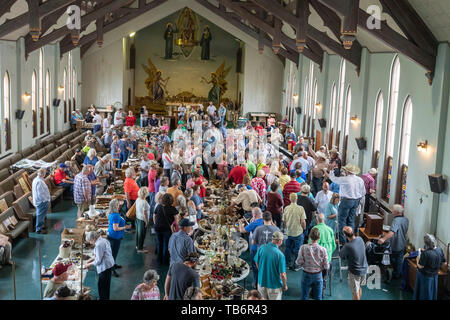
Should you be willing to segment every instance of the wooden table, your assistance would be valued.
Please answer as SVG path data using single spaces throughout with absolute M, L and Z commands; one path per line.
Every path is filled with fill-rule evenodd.
M 365 241 L 363 242 L 365 242 L 373 240 L 377 240 L 380 236 L 381 235 L 372 235 L 365 232 L 365 228 L 362 228 L 362 226 L 359 230 L 361 238 Z
M 408 284 L 410 288 L 410 289 L 414 291 L 417 273 L 417 262 L 415 258 L 411 259 L 407 259 L 408 263 Z M 447 272 L 448 271 L 440 269 L 438 275 L 438 299 L 442 299 L 445 293 L 445 281 L 447 277 Z

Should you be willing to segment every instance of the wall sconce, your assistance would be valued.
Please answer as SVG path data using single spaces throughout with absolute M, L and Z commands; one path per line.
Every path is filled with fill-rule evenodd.
M 25 92 L 23 96 L 24 99 L 29 99 L 31 97 L 31 93 L 27 92 Z
M 82 82 L 78 82 L 78 86 L 81 86 L 82 84 Z
M 293 93 L 293 98 L 296 104 L 298 101 L 298 95 L 296 92 L 294 95 Z
M 417 146 L 418 151 L 425 152 L 427 151 L 428 145 L 428 141 L 426 140 L 423 142 L 419 142 L 419 144 Z
M 353 115 L 350 119 L 351 123 L 355 125 L 357 125 L 359 122 L 359 120 L 356 114 L 354 117 Z
M 133 32 L 128 35 L 132 38 L 135 36 L 135 32 Z
M 320 102 L 316 102 L 315 105 L 316 111 L 319 112 L 321 110 L 322 106 Z
M 58 88 L 58 90 L 64 90 L 64 86 L 61 86 L 61 84 Z

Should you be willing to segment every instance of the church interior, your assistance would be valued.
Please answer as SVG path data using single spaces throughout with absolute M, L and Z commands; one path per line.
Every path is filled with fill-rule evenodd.
M 108 300 L 133 300 L 144 276 L 145 297 L 173 300 L 182 299 L 172 292 L 177 270 L 190 263 L 202 264 L 198 286 L 189 286 L 190 299 L 199 292 L 199 299 L 237 299 L 296 300 L 312 298 L 316 300 L 425 300 L 431 296 L 442 301 L 450 298 L 450 203 L 447 179 L 450 174 L 450 13 L 448 0 L 22 0 L 0 1 L 0 185 L 0 300 L 66 299 L 64 287 L 73 299 L 105 299 L 105 275 L 108 270 Z M 333 250 L 328 252 L 327 272 L 320 271 L 320 289 L 309 283 L 312 292 L 305 290 L 306 280 L 319 273 L 297 265 L 309 241 L 317 242 L 313 227 L 324 213 L 317 195 L 328 182 L 339 186 L 328 194 L 341 197 L 336 222 L 344 210 L 358 216 L 344 225 L 352 225 L 355 237 L 364 239 L 369 271 L 358 295 L 349 257 L 343 258 L 350 241 L 340 222 L 332 231 Z M 228 148 L 228 136 L 248 131 L 241 154 L 237 150 L 229 161 L 208 167 L 205 163 L 190 165 L 171 163 L 191 133 L 195 136 L 197 120 L 215 130 Z M 294 253 L 294 267 L 288 266 L 287 248 L 295 237 L 290 236 L 286 199 L 293 201 L 282 187 L 283 176 L 298 182 L 298 201 L 306 188 L 315 209 L 297 209 L 306 212 L 306 226 L 299 226 L 305 238 Z M 280 287 L 276 295 L 260 283 L 267 243 L 277 243 L 277 232 L 284 234 L 284 243 L 270 248 L 283 256 Z M 178 215 L 168 223 L 177 230 L 159 231 L 158 208 L 179 180 L 185 208 L 172 196 Z M 274 161 L 264 161 L 249 157 L 248 139 L 270 136 L 264 143 L 279 147 Z M 246 229 L 257 219 L 266 227 L 267 211 L 272 218 L 271 240 L 252 250 L 257 232 Z M 353 199 L 344 182 L 349 176 L 364 182 L 366 188 L 355 211 L 343 209 Z M 381 251 L 374 270 L 369 260 L 368 243 L 385 248 L 379 237 L 397 245 L 402 236 L 402 250 Z M 176 251 L 186 250 L 180 238 L 168 239 L 190 227 L 196 253 L 173 260 Z M 89 185 L 104 190 L 85 201 L 78 200 L 85 169 L 95 173 Z M 432 278 L 421 271 L 426 252 L 440 249 L 438 267 Z M 149 194 L 145 227 L 138 218 L 140 193 L 128 192 L 130 178 L 140 192 Z M 285 218 L 270 212 L 269 194 L 281 194 Z M 158 197 L 150 177 L 152 171 L 169 181 L 167 190 Z M 257 191 L 259 204 L 235 205 L 247 190 Z M 97 261 L 101 243 L 112 252 L 114 266 Z M 252 180 L 247 185 L 230 172 L 243 167 Z M 214 260 L 232 273 L 216 280 Z M 210 152 L 211 136 L 204 135 L 199 154 Z M 121 222 L 110 222 L 116 201 L 120 203 Z M 327 162 L 319 181 L 314 172 L 320 158 Z M 198 165 L 203 181 L 188 189 L 189 179 L 195 179 Z M 57 181 L 58 172 L 71 169 L 74 177 Z M 191 203 L 197 215 L 193 220 L 182 217 L 181 212 L 189 212 Z M 170 263 L 161 262 L 160 255 L 169 247 Z M 128 155 L 120 143 L 129 136 Z M 291 163 L 306 158 L 298 168 L 291 169 Z M 200 189 L 201 205 L 195 202 L 196 190 Z M 400 272 L 391 252 L 402 268 L 401 276 L 391 276 Z M 263 193 L 259 193 L 259 179 L 264 183 Z M 97 218 L 88 218 L 95 211 L 102 212 Z M 233 247 L 242 241 L 245 247 L 241 250 Z M 112 234 L 120 234 L 120 239 L 111 240 Z M 66 246 L 73 247 L 64 259 Z M 48 295 L 48 282 L 55 290 Z M 248 163 L 257 168 L 252 175 Z M 278 165 L 284 161 L 286 174 Z M 145 249 L 138 248 L 140 236 Z M 180 180 L 172 175 L 180 170 Z M 274 136 L 282 136 L 278 145 Z

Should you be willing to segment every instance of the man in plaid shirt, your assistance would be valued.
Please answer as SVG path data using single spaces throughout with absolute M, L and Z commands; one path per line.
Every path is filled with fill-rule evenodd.
M 91 196 L 91 184 L 88 178 L 90 171 L 89 166 L 84 166 L 81 172 L 75 176 L 73 189 L 74 195 L 74 201 L 76 205 L 77 203 L 78 211 L 77 216 L 80 217 L 83 213 L 89 209 L 89 207 Z
M 297 266 L 303 267 L 303 276 L 301 286 L 301 300 L 307 300 L 308 298 L 310 289 L 313 288 L 313 296 L 315 300 L 321 300 L 322 298 L 323 282 L 322 271 L 329 269 L 328 254 L 326 249 L 318 244 L 318 240 L 320 239 L 320 232 L 317 228 L 313 228 L 309 235 L 311 242 L 312 243 L 301 246 L 296 262 Z

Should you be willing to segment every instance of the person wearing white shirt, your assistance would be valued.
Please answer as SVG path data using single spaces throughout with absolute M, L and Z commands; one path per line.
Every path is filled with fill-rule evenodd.
M 318 213 L 325 213 L 325 209 L 330 201 L 333 194 L 329 189 L 329 184 L 325 181 L 322 186 L 322 190 L 318 192 L 315 198 L 315 202 L 317 206 L 317 209 Z
M 142 106 L 140 116 L 140 124 L 141 128 L 146 127 L 148 124 L 148 111 L 146 106 Z
M 101 116 L 98 112 L 99 111 L 95 111 L 93 119 L 94 126 L 93 131 L 95 133 L 101 130 L 102 126 L 102 120 L 103 120 Z
M 122 108 L 119 108 L 118 111 L 115 112 L 114 117 L 114 125 L 116 126 L 120 126 L 124 124 L 123 119 L 124 121 L 124 117 L 125 118 L 122 111 Z
M 109 115 L 105 118 L 104 118 L 102 123 L 103 131 L 106 132 L 111 126 L 111 120 L 112 118 L 110 114 L 107 114 Z
M 214 106 L 212 101 L 210 101 L 206 111 L 207 111 L 208 114 L 211 119 L 212 122 L 212 118 L 214 114 L 215 111 L 216 113 L 216 107 Z
M 347 174 L 346 176 L 336 177 L 333 169 L 337 167 L 337 162 L 331 165 L 329 177 L 332 182 L 339 184 L 340 188 L 339 194 L 341 200 L 338 209 L 338 224 L 339 240 L 340 244 L 344 244 L 346 240 L 342 231 L 345 226 L 349 226 L 354 230 L 354 225 L 356 213 L 360 201 L 365 195 L 365 187 L 363 179 L 355 175 L 360 174 L 360 168 L 353 164 L 348 164 L 344 167 L 342 167 Z
M 47 233 L 45 225 L 47 211 L 49 207 L 50 201 L 51 199 L 49 190 L 44 180 L 46 172 L 46 168 L 42 168 L 38 170 L 37 175 L 34 179 L 32 183 L 32 194 L 33 204 L 36 208 L 36 233 Z

